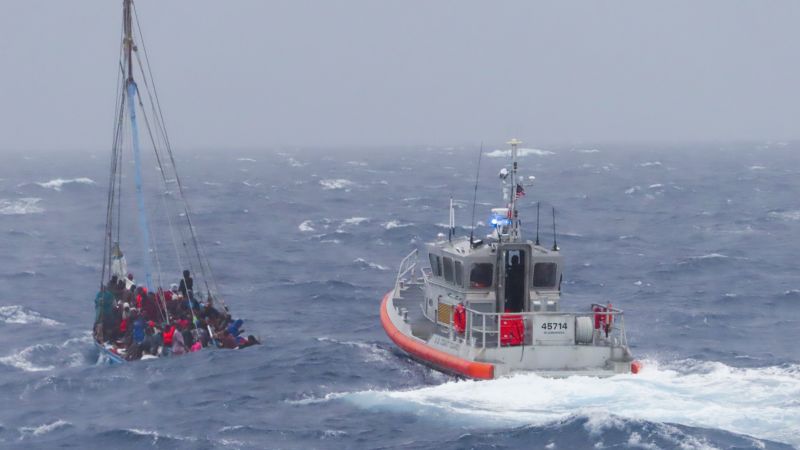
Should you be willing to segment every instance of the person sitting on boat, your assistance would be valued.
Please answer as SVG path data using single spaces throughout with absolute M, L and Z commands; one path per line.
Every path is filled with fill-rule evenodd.
M 221 348 L 230 349 L 234 349 L 238 348 L 238 344 L 234 336 L 229 333 L 227 329 L 225 329 L 220 333 L 219 333 L 217 338 L 218 344 Z
M 243 324 L 243 320 L 241 319 L 237 319 L 237 320 L 230 324 L 227 328 L 228 332 L 234 336 L 234 337 L 238 338 L 244 330 L 240 328 Z
M 117 287 L 118 281 L 118 276 L 116 275 L 112 275 L 112 276 L 106 287 L 106 288 L 111 294 L 116 296 Z
M 129 289 L 127 289 L 122 292 L 122 296 L 121 299 L 123 303 L 127 303 L 128 305 L 132 304 L 135 298 L 134 297 L 134 293 L 136 288 L 136 284 L 132 284 Z
M 164 356 L 168 356 L 171 352 L 174 340 L 174 337 L 176 330 L 175 324 L 169 323 L 164 326 L 162 334 L 163 352 Z
M 145 338 L 145 319 L 141 315 L 137 315 L 133 323 L 133 327 L 132 336 L 133 342 L 137 345 L 141 345 Z
M 146 320 L 150 321 L 158 319 L 158 312 L 159 308 L 156 300 L 156 296 L 153 292 L 149 292 L 143 296 L 142 301 L 142 314 Z
M 177 355 L 181 355 L 186 353 L 187 349 L 185 345 L 183 335 L 180 331 L 175 331 L 177 332 L 173 332 L 172 341 L 172 354 Z

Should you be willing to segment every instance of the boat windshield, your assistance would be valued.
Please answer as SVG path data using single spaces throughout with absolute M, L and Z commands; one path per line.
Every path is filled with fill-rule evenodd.
M 557 267 L 556 263 L 546 262 L 548 263 L 537 263 L 534 265 L 533 278 L 533 286 L 539 288 L 550 288 L 554 287 L 556 283 Z
M 492 286 L 493 272 L 493 263 L 473 263 L 470 272 L 470 288 L 488 288 Z

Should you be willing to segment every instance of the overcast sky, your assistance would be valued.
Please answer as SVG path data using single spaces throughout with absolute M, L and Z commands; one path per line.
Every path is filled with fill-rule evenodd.
M 786 139 L 800 138 L 800 1 L 771 1 L 531 1 L 400 1 L 136 0 L 171 138 L 177 148 L 261 148 L 285 145 L 326 146 L 417 144 L 448 145 L 503 141 L 515 135 L 529 143 L 587 143 L 604 141 Z M 3 0 L 0 31 L 0 149 L 107 149 L 111 140 L 122 0 Z

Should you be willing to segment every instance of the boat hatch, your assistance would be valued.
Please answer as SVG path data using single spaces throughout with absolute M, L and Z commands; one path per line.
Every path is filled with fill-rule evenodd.
M 516 245 L 506 245 L 501 247 L 498 253 L 498 267 L 499 273 L 497 290 L 498 306 L 498 311 L 513 312 L 522 312 L 528 302 L 528 291 L 527 268 L 529 265 L 529 246 L 522 244 Z

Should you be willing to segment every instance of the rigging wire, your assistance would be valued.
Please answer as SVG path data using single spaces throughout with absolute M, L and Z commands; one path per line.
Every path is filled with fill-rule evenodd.
M 208 292 L 213 292 L 208 283 L 209 279 L 215 288 L 214 293 L 227 311 L 228 307 L 222 297 L 218 286 L 212 272 L 209 261 L 204 252 L 199 245 L 195 230 L 191 218 L 190 206 L 184 192 L 182 183 L 180 179 L 166 128 L 162 109 L 155 84 L 153 81 L 153 95 L 155 98 L 155 102 L 151 102 L 157 110 L 160 123 L 160 127 L 163 133 L 166 148 L 173 170 L 178 187 L 180 197 L 183 203 L 185 216 L 191 237 L 193 246 L 197 255 L 204 283 Z M 145 58 L 150 80 L 154 81 L 148 55 L 135 4 L 133 4 L 133 13 Z M 145 77 L 145 87 L 149 95 L 149 86 L 147 83 L 147 77 Z M 142 66 L 141 61 L 139 61 L 141 70 Z

